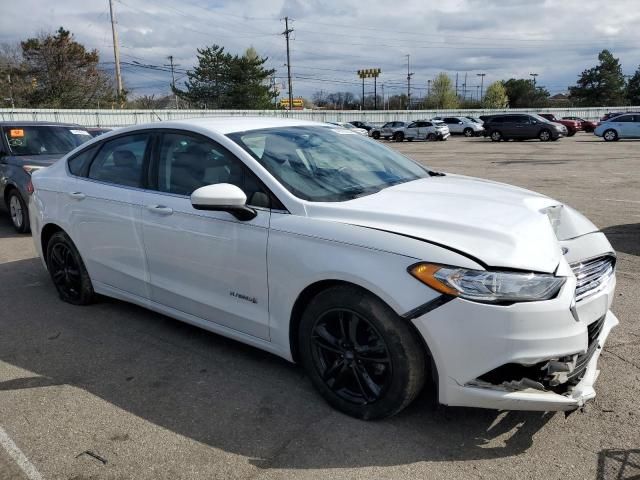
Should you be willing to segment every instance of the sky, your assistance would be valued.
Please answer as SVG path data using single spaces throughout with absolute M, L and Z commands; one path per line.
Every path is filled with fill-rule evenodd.
M 213 44 L 223 45 L 228 52 L 242 54 L 250 45 L 268 59 L 267 66 L 276 69 L 277 83 L 286 95 L 286 49 L 283 17 L 291 18 L 291 62 L 294 96 L 310 97 L 316 92 L 350 91 L 359 96 L 362 87 L 355 71 L 365 68 L 380 68 L 382 72 L 378 80 L 379 95 L 384 84 L 385 95 L 406 93 L 407 59 L 409 54 L 413 96 L 424 96 L 428 81 L 440 72 L 447 72 L 454 80 L 457 72 L 460 91 L 466 74 L 468 95 L 477 95 L 480 78 L 477 73 L 485 73 L 484 87 L 497 79 L 528 78 L 530 73 L 538 73 L 537 82 L 553 94 L 565 92 L 583 70 L 596 64 L 598 51 L 608 47 L 620 59 L 625 74 L 631 75 L 639 66 L 640 0 L 401 0 L 218 0 L 113 0 L 119 37 L 124 84 L 133 96 L 166 94 L 170 91 L 171 72 L 139 67 L 136 63 L 167 69 L 168 56 L 173 55 L 178 85 L 185 79 L 185 72 L 196 64 L 196 49 Z M 11 43 L 42 32 L 52 32 L 61 26 L 71 31 L 80 43 L 98 50 L 104 70 L 113 71 L 113 50 L 108 0 L 22 0 L 4 8 L 0 21 L 0 43 Z M 367 80 L 366 94 L 373 92 L 373 80 Z

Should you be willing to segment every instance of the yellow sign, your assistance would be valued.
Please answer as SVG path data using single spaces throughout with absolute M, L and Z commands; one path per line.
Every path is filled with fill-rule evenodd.
M 292 104 L 294 109 L 295 108 L 303 108 L 304 106 L 304 100 L 301 98 L 294 98 Z M 280 100 L 280 106 L 284 108 L 288 108 L 289 106 L 289 102 L 288 98 L 285 98 Z
M 368 69 L 358 70 L 357 73 L 360 78 L 377 78 L 381 72 L 381 68 L 375 68 L 371 69 Z
M 9 133 L 9 136 L 13 138 L 17 138 L 24 137 L 24 130 L 22 129 L 11 129 Z

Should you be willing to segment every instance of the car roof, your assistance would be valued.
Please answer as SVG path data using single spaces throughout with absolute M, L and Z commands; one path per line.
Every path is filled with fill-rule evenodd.
M 191 126 L 202 128 L 224 135 L 230 133 L 271 128 L 301 126 L 326 126 L 327 123 L 304 120 L 284 118 L 268 117 L 247 117 L 226 116 L 222 117 L 208 117 L 162 122 L 155 122 L 145 125 L 146 127 L 165 128 L 170 125 L 179 125 L 180 127 Z
M 40 121 L 21 121 L 17 120 L 15 121 L 0 121 L 0 127 L 5 126 L 17 126 L 15 125 L 24 126 L 55 126 L 74 127 L 85 128 L 80 125 L 71 123 L 52 122 Z

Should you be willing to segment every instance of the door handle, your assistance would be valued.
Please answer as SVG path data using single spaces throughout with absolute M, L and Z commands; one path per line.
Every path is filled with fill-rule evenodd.
M 150 205 L 146 206 L 146 208 L 150 212 L 162 215 L 170 215 L 173 213 L 173 209 L 169 207 L 162 205 Z
M 85 194 L 81 192 L 68 192 L 68 196 L 74 199 L 78 200 L 82 200 L 86 198 L 86 194 Z

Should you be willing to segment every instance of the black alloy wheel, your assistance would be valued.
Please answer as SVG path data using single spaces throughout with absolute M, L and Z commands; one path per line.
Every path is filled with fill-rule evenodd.
M 94 295 L 93 289 L 90 278 L 78 251 L 73 243 L 67 235 L 63 232 L 57 232 L 51 238 L 48 244 L 46 256 L 47 266 L 51 277 L 61 299 L 69 303 L 76 305 L 85 305 L 90 303 Z
M 376 131 L 375 130 L 372 134 L 372 138 L 376 139 L 377 141 L 380 137 L 380 132 Z
M 413 401 L 422 388 L 428 375 L 425 351 L 418 335 L 407 320 L 398 316 L 392 309 L 378 298 L 365 290 L 353 285 L 338 285 L 319 292 L 308 304 L 302 316 L 298 336 L 298 348 L 300 360 L 313 384 L 326 401 L 335 408 L 351 416 L 362 419 L 371 419 L 387 417 L 398 413 Z
M 378 401 L 388 389 L 392 375 L 392 364 L 386 344 L 373 325 L 357 313 L 347 309 L 334 309 L 326 312 L 317 319 L 312 331 L 312 345 L 314 364 L 327 386 L 339 397 L 345 401 L 358 405 L 364 405 Z

